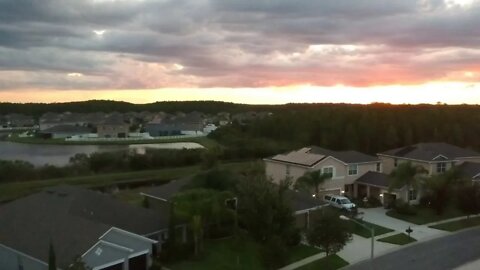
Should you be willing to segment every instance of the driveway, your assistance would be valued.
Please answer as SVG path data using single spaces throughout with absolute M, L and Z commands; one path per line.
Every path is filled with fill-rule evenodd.
M 413 231 L 411 234 L 411 236 L 419 241 L 426 240 L 434 238 L 443 236 L 448 234 L 448 232 L 430 228 L 426 225 L 418 225 L 411 223 L 398 219 L 387 216 L 386 213 L 389 210 L 382 208 L 362 208 L 358 210 L 363 213 L 363 220 L 385 227 L 392 229 L 398 232 L 404 232 L 409 226 Z

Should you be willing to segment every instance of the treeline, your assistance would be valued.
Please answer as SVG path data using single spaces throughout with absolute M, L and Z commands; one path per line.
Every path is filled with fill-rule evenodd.
M 268 110 L 271 106 L 265 106 L 238 104 L 224 102 L 208 101 L 157 102 L 148 104 L 136 104 L 124 102 L 101 100 L 90 100 L 92 101 L 59 103 L 29 103 L 25 104 L 15 103 L 0 103 L 0 114 L 16 113 L 20 113 L 37 117 L 47 112 L 54 112 L 59 113 L 68 111 L 79 113 L 102 112 L 119 112 L 123 113 L 133 111 L 139 112 L 144 111 L 156 112 L 161 111 L 169 113 L 179 112 L 177 111 L 188 112 L 197 111 L 210 114 L 215 114 L 219 112 L 228 112 L 232 113 L 243 112 L 251 110 Z
M 199 164 L 204 160 L 205 150 L 200 149 L 166 150 L 162 150 L 148 149 L 145 154 L 138 154 L 127 151 L 113 152 L 97 152 L 90 155 L 82 154 L 78 154 L 70 158 L 70 162 L 65 166 L 59 166 L 47 165 L 36 167 L 25 161 L 16 161 L 0 160 L 0 183 L 4 182 L 25 181 L 48 179 L 75 176 L 84 176 L 99 173 L 105 173 L 155 169 L 160 169 L 170 167 L 188 166 Z
M 209 136 L 229 147 L 231 152 L 235 151 L 240 155 L 249 155 L 253 157 L 263 157 L 290 149 L 310 145 L 316 145 L 335 150 L 347 150 L 351 149 L 373 154 L 389 149 L 421 142 L 445 142 L 473 149 L 480 150 L 480 107 L 464 105 L 455 106 L 439 105 L 395 106 L 379 104 L 365 106 L 357 105 L 339 105 L 318 106 L 310 105 L 285 105 L 288 109 L 276 111 L 273 116 L 263 119 L 258 119 L 246 125 L 236 123 L 216 130 Z

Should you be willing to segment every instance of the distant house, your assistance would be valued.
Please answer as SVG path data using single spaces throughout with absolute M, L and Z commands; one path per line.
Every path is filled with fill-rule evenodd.
M 343 194 L 354 197 L 357 192 L 355 189 L 354 182 L 365 173 L 371 171 L 376 171 L 380 172 L 382 168 L 380 161 L 375 157 L 355 151 L 333 151 L 314 146 L 304 147 L 304 148 L 264 159 L 266 167 L 266 173 L 268 177 L 272 178 L 275 183 L 286 179 L 290 179 L 294 182 L 306 173 L 311 171 L 320 170 L 325 174 L 331 175 L 331 179 L 326 181 L 321 187 L 321 192 L 320 197 L 324 194 Z
M 38 133 L 40 137 L 48 139 L 50 138 L 55 139 L 62 139 L 69 138 L 76 135 L 82 135 L 89 134 L 93 132 L 91 128 L 83 126 L 61 125 L 57 125 L 40 131 Z
M 32 127 L 36 125 L 35 120 L 32 116 L 28 116 L 23 114 L 11 113 L 13 114 L 8 114 L 4 117 L 7 121 L 9 127 Z
M 5 116 L 0 115 L 0 128 L 8 128 L 9 124 L 8 126 L 8 121 Z
M 166 115 L 162 117 L 158 117 L 146 124 L 145 128 L 149 135 L 154 137 L 163 136 L 186 135 L 194 135 L 203 134 L 204 126 L 204 119 L 201 113 L 193 112 L 188 114 L 178 113 L 174 116 L 170 115 Z
M 105 119 L 105 120 L 97 125 L 97 131 L 98 137 L 103 138 L 124 138 L 128 137 L 129 131 L 129 124 L 125 122 L 122 115 L 117 114 L 113 114 Z
M 76 256 L 80 256 L 87 266 L 96 270 L 147 270 L 151 263 L 151 256 L 160 250 L 161 244 L 168 236 L 168 214 L 137 207 L 119 201 L 110 196 L 97 192 L 79 188 L 65 186 L 48 189 L 33 195 L 0 206 L 0 264 L 2 270 L 48 270 L 49 244 L 53 245 L 59 269 L 66 269 L 73 261 Z

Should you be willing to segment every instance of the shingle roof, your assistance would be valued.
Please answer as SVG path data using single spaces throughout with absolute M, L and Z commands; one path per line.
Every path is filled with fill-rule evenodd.
M 191 178 L 189 176 L 188 178 L 184 178 L 176 180 L 171 181 L 168 183 L 158 186 L 150 188 L 142 192 L 142 194 L 146 195 L 169 201 L 174 195 L 182 190 L 186 185 L 190 183 Z
M 345 163 L 358 163 L 373 162 L 377 162 L 378 158 L 374 156 L 369 155 L 356 151 L 351 150 L 347 151 L 336 151 L 330 150 L 315 146 L 311 146 L 311 153 L 324 155 L 329 156 L 331 156 Z
M 57 125 L 50 128 L 41 131 L 41 133 L 77 133 L 81 134 L 86 133 L 91 133 L 92 131 L 90 128 L 82 126 L 66 125 Z
M 386 155 L 405 158 L 428 161 L 432 161 L 436 158 L 441 155 L 449 160 L 453 160 L 457 158 L 464 157 L 480 157 L 480 153 L 472 150 L 463 148 L 449 144 L 445 143 L 421 143 L 417 144 L 399 148 L 393 149 L 380 153 L 380 155 Z
M 43 261 L 48 261 L 48 247 L 51 239 L 54 246 L 59 266 L 64 267 L 71 263 L 74 257 L 82 254 L 99 240 L 97 239 L 110 228 L 115 227 L 142 235 L 154 232 L 168 227 L 168 214 L 163 215 L 157 211 L 136 207 L 117 200 L 108 195 L 93 191 L 74 187 L 63 186 L 47 189 L 39 193 L 11 202 L 0 207 L 0 243 Z
M 480 163 L 466 162 L 464 162 L 458 167 L 460 172 L 462 176 L 466 178 L 471 179 L 480 174 Z
M 359 184 L 364 184 L 371 185 L 379 187 L 383 187 L 388 188 L 389 186 L 389 176 L 386 174 L 378 172 L 369 171 L 358 178 L 355 182 Z

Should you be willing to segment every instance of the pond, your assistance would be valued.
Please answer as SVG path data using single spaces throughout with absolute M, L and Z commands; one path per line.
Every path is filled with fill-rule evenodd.
M 170 143 L 148 144 L 120 145 L 58 145 L 36 144 L 26 144 L 4 141 L 0 141 L 0 159 L 7 160 L 22 160 L 27 161 L 37 166 L 48 164 L 60 166 L 68 164 L 70 158 L 76 154 L 80 153 L 89 154 L 96 152 L 117 151 L 133 149 L 138 153 L 145 153 L 146 149 L 152 148 L 153 149 L 190 149 L 203 148 L 203 146 L 197 143 L 187 142 Z

